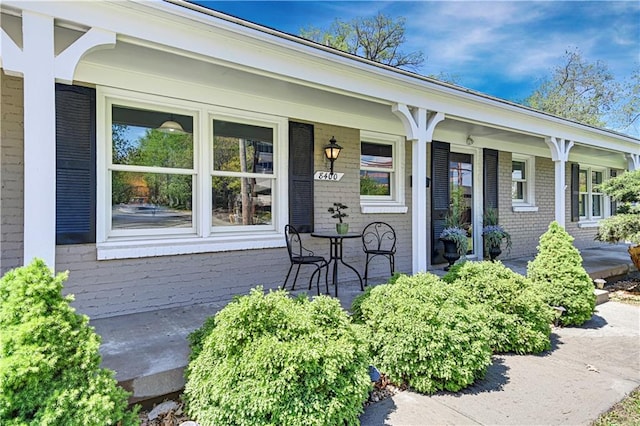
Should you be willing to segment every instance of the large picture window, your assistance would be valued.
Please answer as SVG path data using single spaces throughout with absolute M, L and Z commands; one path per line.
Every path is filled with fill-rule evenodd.
M 361 135 L 360 166 L 360 188 L 361 208 L 363 213 L 405 213 L 408 209 L 404 204 L 404 182 L 403 175 L 404 147 L 402 138 L 362 131 Z
M 287 178 L 288 129 L 286 118 L 184 101 L 179 102 L 151 95 L 135 94 L 112 88 L 98 88 L 97 105 L 97 222 L 96 239 L 99 259 L 137 257 L 285 246 L 281 230 L 288 221 Z

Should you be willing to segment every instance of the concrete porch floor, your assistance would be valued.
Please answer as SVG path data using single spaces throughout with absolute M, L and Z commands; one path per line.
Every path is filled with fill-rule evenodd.
M 206 318 L 215 314 L 225 304 L 203 304 L 184 307 L 166 309 L 94 320 L 90 322 L 102 339 L 101 352 L 103 359 L 102 366 L 116 371 L 116 378 L 123 387 L 133 393 L 130 402 L 138 402 L 145 401 L 180 391 L 184 385 L 184 369 L 188 362 L 189 350 L 187 335 L 202 325 Z M 626 245 L 621 244 L 582 250 L 583 265 L 592 278 L 608 278 L 623 275 L 635 269 L 629 258 Z M 339 298 L 343 307 L 348 310 L 354 297 L 361 293 L 359 284 L 356 280 L 339 284 Z M 525 274 L 527 263 L 532 257 L 507 260 L 502 263 L 518 273 Z M 370 280 L 370 285 L 385 282 L 387 277 L 382 277 Z M 443 275 L 442 265 L 436 266 L 430 272 Z M 309 293 L 314 296 L 316 292 L 314 287 Z M 293 293 L 306 292 L 305 290 L 297 290 Z M 332 295 L 334 290 L 330 287 Z

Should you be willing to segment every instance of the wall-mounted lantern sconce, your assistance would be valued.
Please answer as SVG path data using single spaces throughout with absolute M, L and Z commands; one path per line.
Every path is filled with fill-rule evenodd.
M 332 135 L 332 137 L 329 144 L 327 144 L 323 147 L 326 158 L 330 161 L 330 171 L 333 175 L 334 162 L 338 157 L 342 149 L 342 147 L 338 144 L 337 144 L 335 139 Z

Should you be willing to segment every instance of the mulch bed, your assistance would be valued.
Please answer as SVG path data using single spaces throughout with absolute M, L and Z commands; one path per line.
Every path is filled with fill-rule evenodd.
M 609 296 L 611 300 L 634 304 L 640 304 L 640 271 L 636 271 L 630 273 L 625 276 L 612 281 L 604 286 L 604 290 L 609 291 Z
M 170 400 L 174 404 L 167 404 L 171 406 L 169 410 L 155 415 L 153 419 L 149 419 L 149 415 L 153 410 L 140 411 L 139 417 L 141 421 L 141 426 L 179 426 L 191 420 L 184 411 L 184 403 L 179 399 Z M 373 389 L 364 405 L 367 406 L 391 397 L 397 393 L 406 389 L 403 387 L 397 387 L 390 382 L 386 376 L 381 375 L 380 379 L 374 383 Z M 192 426 L 188 422 L 187 425 Z

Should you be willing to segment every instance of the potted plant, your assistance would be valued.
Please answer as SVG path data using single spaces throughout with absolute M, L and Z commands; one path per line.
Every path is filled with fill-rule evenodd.
M 508 251 L 510 251 L 512 244 L 510 235 L 502 226 L 498 224 L 498 213 L 496 209 L 492 208 L 489 208 L 485 211 L 483 219 L 484 225 L 482 234 L 483 235 L 485 251 L 489 255 L 491 262 L 502 253 L 501 245 L 504 240 Z
M 502 242 L 505 241 L 507 249 L 510 251 L 512 244 L 510 234 L 500 225 L 497 224 L 493 225 L 486 225 L 483 229 L 483 233 L 485 249 L 489 255 L 492 262 L 502 253 L 501 246 Z
M 451 266 L 462 256 L 466 254 L 468 249 L 468 239 L 466 230 L 457 226 L 452 227 L 446 227 L 440 234 L 439 239 L 443 242 L 445 250 L 444 249 L 443 257 L 448 261 L 448 265 L 444 269 L 448 271 Z
M 332 218 L 340 220 L 336 225 L 336 232 L 339 234 L 345 234 L 348 232 L 348 228 L 349 224 L 347 223 L 343 223 L 343 218 L 349 215 L 343 211 L 349 207 L 339 202 L 334 202 L 332 207 L 328 207 L 328 212 L 332 214 Z

